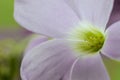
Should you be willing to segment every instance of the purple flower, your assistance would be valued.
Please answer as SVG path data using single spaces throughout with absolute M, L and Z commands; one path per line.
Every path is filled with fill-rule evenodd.
M 114 2 L 114 6 L 112 11 L 111 16 L 109 20 L 108 25 L 110 25 L 114 23 L 115 22 L 120 20 L 120 0 L 115 0 Z
M 110 80 L 110 78 L 104 65 L 101 56 L 105 55 L 111 58 L 116 60 L 120 60 L 120 36 L 119 38 L 120 33 L 119 28 L 120 30 L 120 23 L 119 21 L 113 24 L 108 28 L 106 30 L 106 25 L 109 19 L 113 6 L 114 1 L 112 0 L 89 0 L 91 1 L 85 0 L 33 0 L 16 0 L 15 9 L 15 19 L 23 26 L 29 30 L 38 33 L 51 37 L 52 39 L 39 44 L 35 46 L 26 52 L 27 53 L 24 57 L 21 67 L 21 76 L 23 80 Z

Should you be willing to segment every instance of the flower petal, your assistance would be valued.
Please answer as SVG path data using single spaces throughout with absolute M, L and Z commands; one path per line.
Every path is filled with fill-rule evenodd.
M 95 56 L 84 57 L 82 58 L 75 64 L 71 78 L 71 80 L 110 80 L 107 72 L 100 56 L 101 55 L 93 55 Z M 70 80 L 69 77 L 64 76 L 66 77 L 62 80 Z
M 69 28 L 73 27 L 78 23 L 79 19 L 70 7 L 62 0 L 33 0 L 35 1 L 31 0 L 16 0 L 15 3 L 15 18 L 18 22 L 19 23 L 23 26 L 29 30 L 33 31 L 34 32 L 40 33 L 44 35 L 46 35 L 50 37 L 57 37 L 57 38 L 65 36 L 66 32 L 70 29 Z
M 103 47 L 102 52 L 104 54 L 108 56 L 117 60 L 120 60 L 120 21 L 116 23 L 115 23 L 107 29 L 106 35 L 107 33 L 107 38 Z
M 106 29 L 105 28 L 107 23 L 109 19 L 110 15 L 113 5 L 114 0 L 108 0 L 110 1 L 106 0 L 88 0 L 90 1 L 86 0 L 66 0 L 73 9 L 73 10 L 77 12 L 78 16 L 84 21 L 87 21 L 92 23 L 99 27 Z
M 33 35 L 32 39 L 30 41 L 28 46 L 27 47 L 27 48 L 25 52 L 29 51 L 30 50 L 38 45 L 39 45 L 44 42 L 48 40 L 49 40 L 49 38 L 44 36 L 37 35 Z
M 65 44 L 65 43 L 59 40 L 51 40 L 47 41 L 36 47 L 35 47 L 29 51 L 28 52 L 24 57 L 24 58 L 22 62 L 21 69 L 21 76 L 23 80 L 60 80 L 68 70 L 71 66 L 73 62 L 75 57 L 73 55 L 71 51 Z
M 120 0 L 114 0 L 114 6 L 109 20 L 108 25 L 108 26 L 120 20 Z

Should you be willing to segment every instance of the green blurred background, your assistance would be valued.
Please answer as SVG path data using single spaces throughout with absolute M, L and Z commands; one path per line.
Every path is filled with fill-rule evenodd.
M 17 28 L 18 26 L 18 25 L 15 21 L 13 17 L 13 12 L 14 2 L 13 4 L 14 0 L 0 0 L 0 27 L 5 28 L 14 28 L 12 27 Z
M 14 66 L 12 66 L 12 65 L 16 64 L 18 64 L 17 67 L 17 71 L 14 71 L 18 73 L 14 73 L 15 78 L 7 79 L 6 77 L 2 79 L 0 78 L 0 80 L 17 80 L 18 78 L 17 79 L 15 74 L 19 74 L 19 70 L 20 60 L 17 59 L 21 59 L 19 54 L 23 52 L 24 49 L 22 48 L 25 48 L 25 44 L 26 42 L 24 41 L 24 37 L 25 38 L 29 35 L 29 31 L 27 31 L 19 26 L 15 21 L 13 17 L 13 16 L 14 0 L 0 0 L 0 39 L 3 39 L 0 42 L 0 58 L 2 53 L 3 54 L 4 51 L 5 53 L 4 48 L 5 47 L 9 47 L 11 45 L 12 45 L 12 47 L 9 48 L 13 48 L 10 50 L 10 54 L 14 54 L 14 55 L 16 54 L 17 56 L 14 56 L 14 59 L 13 56 L 9 58 L 6 58 L 6 57 L 2 60 L 5 61 L 7 63 L 9 63 L 9 61 L 16 59 L 18 62 L 15 62 L 13 61 L 10 66 L 12 67 L 13 70 Z M 106 59 L 108 58 L 103 56 L 103 61 L 104 61 L 106 66 L 111 78 L 111 80 L 120 80 L 120 62 L 115 61 L 110 59 Z M 5 70 L 6 71 L 7 70 L 5 69 L 4 69 L 5 71 L 3 71 L 2 72 L 7 75 L 9 74 L 6 74 Z M 19 44 L 18 45 L 18 40 L 21 43 Z M 16 46 L 13 46 L 14 44 L 15 45 L 16 43 Z M 5 56 L 7 55 L 3 55 L 1 56 Z M 0 62 L 0 66 L 1 68 L 1 64 Z M 6 65 L 5 63 L 4 67 Z M 16 76 L 19 77 L 19 75 Z M 12 38 L 12 42 L 11 40 Z M 1 58 L 0 60 L 1 62 Z M 1 77 L 1 73 L 0 76 Z M 19 65 L 18 63 L 19 62 Z M 7 68 L 8 70 L 8 67 Z
M 15 21 L 13 16 L 14 12 L 14 0 L 0 0 L 0 38 L 7 38 L 5 37 L 10 38 L 14 38 L 18 40 L 26 37 L 26 35 L 27 37 L 29 33 L 30 35 L 30 32 L 26 30 L 21 27 L 20 28 L 20 24 L 19 26 L 16 21 Z
M 13 17 L 14 5 L 14 0 L 0 0 L 0 80 L 20 80 L 20 74 L 19 76 L 20 67 L 22 56 L 23 53 L 28 41 L 30 40 L 26 37 L 28 37 L 30 32 L 24 29 L 18 25 L 15 21 Z

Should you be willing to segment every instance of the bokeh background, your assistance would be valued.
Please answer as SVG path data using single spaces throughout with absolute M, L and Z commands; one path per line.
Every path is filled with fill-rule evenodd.
M 20 71 L 20 65 L 25 48 L 30 39 L 29 37 L 32 33 L 24 29 L 18 24 L 15 21 L 13 17 L 14 4 L 14 0 L 0 0 L 0 80 L 20 80 L 19 69 Z M 120 62 L 112 60 L 104 56 L 103 59 L 103 60 L 105 64 L 109 74 L 110 74 L 111 80 L 120 80 Z M 119 20 L 120 20 L 120 0 L 115 0 L 115 5 L 112 12 L 110 20 L 108 24 L 109 25 Z
M 26 47 L 29 40 L 29 35 L 30 37 L 31 32 L 28 31 L 19 26 L 15 21 L 13 17 L 14 5 L 14 0 L 0 0 L 0 80 L 21 80 L 20 77 L 20 65 L 22 58 L 25 48 Z
M 14 5 L 14 0 L 0 0 L 0 31 L 1 37 L 0 35 L 1 38 L 5 37 L 9 37 L 12 38 L 13 37 L 17 39 L 21 39 L 21 37 L 26 37 L 27 33 L 29 34 L 30 32 L 24 29 L 18 25 L 15 21 L 13 17 Z M 14 34 L 15 33 L 17 34 Z

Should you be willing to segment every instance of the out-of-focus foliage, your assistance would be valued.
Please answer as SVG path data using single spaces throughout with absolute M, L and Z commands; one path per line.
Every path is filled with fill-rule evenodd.
M 13 9 L 14 5 L 14 0 L 0 0 L 0 29 L 1 27 L 4 28 L 9 28 L 14 27 L 18 27 L 18 26 L 13 17 L 13 13 L 14 7 Z
M 19 26 L 15 21 L 13 16 L 14 14 L 13 15 L 14 7 L 14 0 L 0 0 L 0 80 L 20 80 L 20 68 L 22 56 L 24 52 L 24 50 L 29 39 L 23 39 L 26 38 L 29 34 L 29 32 L 25 30 L 20 27 L 17 26 Z
M 102 56 L 104 63 L 108 72 L 111 79 L 112 80 L 120 80 L 120 62 L 118 61 L 116 61 L 107 57 L 108 56 Z
M 0 43 L 0 80 L 20 80 L 20 74 L 19 76 L 20 67 L 22 56 L 22 54 L 26 46 L 26 44 L 28 41 L 28 39 L 22 41 L 18 43 L 18 42 L 11 39 L 3 39 L 5 40 L 1 40 Z

